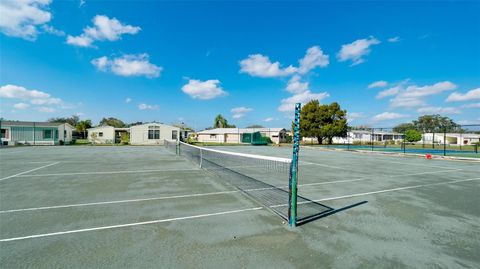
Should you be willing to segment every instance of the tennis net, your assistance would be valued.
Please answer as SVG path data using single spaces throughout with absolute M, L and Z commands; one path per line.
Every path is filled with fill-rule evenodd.
M 176 153 L 182 156 L 206 170 L 212 172 L 228 184 L 234 187 L 255 201 L 284 219 L 288 221 L 289 196 L 288 185 L 284 186 L 278 186 L 278 183 L 289 183 L 291 161 L 290 159 L 241 153 L 237 153 L 213 149 L 209 149 L 180 142 L 177 146 Z M 297 195 L 298 212 L 297 217 L 297 222 L 300 223 L 331 210 L 330 208 Z M 172 143 L 168 147 L 173 148 Z
M 166 148 L 167 149 L 172 152 L 176 154 L 177 154 L 177 152 L 178 142 L 175 140 L 164 140 L 164 145 Z

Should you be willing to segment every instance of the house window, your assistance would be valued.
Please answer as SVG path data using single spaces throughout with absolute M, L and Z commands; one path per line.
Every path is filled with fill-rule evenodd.
M 177 140 L 178 138 L 178 131 L 174 130 L 172 132 L 172 138 L 173 140 Z
M 210 138 L 216 138 L 216 134 L 210 134 Z
M 149 126 L 148 129 L 148 139 L 152 140 L 155 139 L 160 139 L 160 127 L 158 126 Z
M 99 132 L 98 135 L 99 137 L 103 137 L 103 132 Z
M 43 138 L 46 139 L 51 139 L 52 137 L 52 130 L 44 130 L 43 133 Z
M 1 129 L 1 138 L 3 138 L 8 139 L 9 137 L 8 133 L 8 129 Z

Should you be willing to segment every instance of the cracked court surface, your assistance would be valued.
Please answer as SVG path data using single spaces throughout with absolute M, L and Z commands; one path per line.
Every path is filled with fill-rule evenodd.
M 480 246 L 480 163 L 422 159 L 417 157 L 388 156 L 346 152 L 336 152 L 302 148 L 300 154 L 299 195 L 336 208 L 362 201 L 367 203 L 309 223 L 294 229 L 289 228 L 276 216 L 226 184 L 222 180 L 160 147 L 138 147 L 48 146 L 7 148 L 0 149 L 0 264 L 5 268 L 210 268 L 478 268 L 480 264 L 478 253 Z M 291 151 L 288 147 L 220 147 L 225 150 L 289 158 Z M 274 185 L 285 186 L 289 183 L 278 180 Z

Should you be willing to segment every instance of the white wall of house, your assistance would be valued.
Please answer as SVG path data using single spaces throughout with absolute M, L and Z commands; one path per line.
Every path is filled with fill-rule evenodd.
M 157 123 L 150 123 L 146 124 L 138 125 L 130 127 L 130 144 L 135 145 L 163 145 L 165 140 L 179 139 L 180 132 L 180 128 L 168 125 Z
M 74 128 L 74 127 L 67 123 L 63 124 L 58 127 L 59 135 L 59 140 L 61 140 L 65 142 L 66 143 L 70 143 L 72 140 L 72 132 Z
M 218 129 L 205 130 L 197 133 L 197 141 L 201 142 L 220 143 L 242 143 L 241 140 L 242 134 L 247 133 L 260 132 L 262 136 L 271 138 L 272 142 L 277 144 L 281 142 L 285 142 L 287 134 L 285 129 L 281 128 L 216 128 Z
M 441 133 L 426 133 L 422 135 L 422 140 L 417 143 L 434 144 L 444 144 L 445 139 L 446 137 L 446 144 L 454 146 L 457 145 L 471 145 L 480 141 L 480 134 L 460 133 L 445 133 L 447 134 Z
M 87 129 L 89 142 L 93 143 L 94 144 L 109 144 L 114 143 L 115 139 L 115 128 L 111 126 L 98 126 L 100 127 L 96 127 Z

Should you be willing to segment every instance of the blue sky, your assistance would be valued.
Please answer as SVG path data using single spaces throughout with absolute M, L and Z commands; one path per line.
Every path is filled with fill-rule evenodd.
M 421 1 L 389 2 L 330 1 L 314 2 L 237 2 L 91 1 L 7 0 L 0 2 L 0 86 L 1 118 L 20 120 L 44 120 L 53 117 L 77 114 L 96 123 L 103 117 L 117 117 L 127 122 L 142 121 L 157 121 L 167 123 L 183 122 L 197 129 L 211 126 L 214 117 L 220 113 L 237 126 L 259 124 L 270 127 L 290 127 L 293 103 L 319 99 L 323 103 L 338 102 L 348 113 L 352 125 L 391 126 L 414 119 L 423 114 L 441 114 L 466 124 L 480 122 L 480 2 L 431 2 Z

